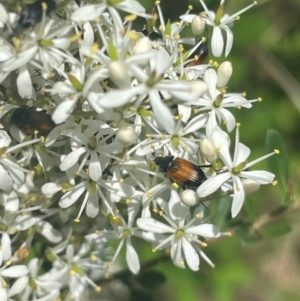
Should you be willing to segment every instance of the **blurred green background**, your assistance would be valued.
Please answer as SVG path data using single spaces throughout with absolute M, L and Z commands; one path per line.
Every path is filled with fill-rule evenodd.
M 299 212 L 300 170 L 300 88 L 299 83 L 300 71 L 300 28 L 299 24 L 300 8 L 300 0 L 272 0 L 268 1 L 259 1 L 258 5 L 241 15 L 241 19 L 233 25 L 234 40 L 233 48 L 227 59 L 233 63 L 233 75 L 229 83 L 228 92 L 247 92 L 247 99 L 262 97 L 262 103 L 254 103 L 252 109 L 234 110 L 236 120 L 242 124 L 240 131 L 241 142 L 249 146 L 252 151 L 250 160 L 266 154 L 266 136 L 269 129 L 277 131 L 283 140 L 273 140 L 282 153 L 271 164 L 279 165 L 279 169 L 289 169 L 288 177 L 285 171 L 281 173 L 282 179 L 277 186 L 263 186 L 259 192 L 247 197 L 245 208 L 229 226 L 233 234 L 231 238 L 224 238 L 217 242 L 209 244 L 205 251 L 217 266 L 213 269 L 202 260 L 199 273 L 192 272 L 187 269 L 181 270 L 168 263 L 160 263 L 153 269 L 166 275 L 166 283 L 156 290 L 154 300 L 175 301 L 230 301 L 234 300 L 253 301 L 287 301 L 300 300 L 300 216 Z M 185 12 L 188 5 L 192 4 L 194 8 L 192 13 L 197 14 L 203 11 L 198 0 L 182 0 L 178 1 L 163 0 L 161 4 L 166 20 L 177 21 L 179 16 Z M 252 1 L 240 0 L 226 0 L 225 13 L 232 14 L 250 4 Z M 220 2 L 216 0 L 205 0 L 208 8 L 216 11 Z M 264 161 L 251 169 L 270 169 L 268 162 Z M 154 1 L 140 0 L 150 13 Z M 144 258 L 150 257 L 149 250 L 145 250 Z M 220 58 L 216 60 L 221 63 L 225 58 Z

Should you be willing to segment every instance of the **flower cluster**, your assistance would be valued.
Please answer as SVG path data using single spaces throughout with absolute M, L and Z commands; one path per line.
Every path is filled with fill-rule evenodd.
M 68 0 L 62 8 L 53 0 L 39 0 L 24 8 L 20 16 L 7 10 L 0 3 L 0 81 L 1 85 L 0 176 L 0 229 L 1 237 L 0 260 L 0 300 L 52 300 L 59 297 L 63 300 L 78 300 L 88 285 L 100 291 L 97 281 L 122 268 L 118 260 L 121 249 L 125 247 L 127 265 L 132 274 L 140 271 L 139 253 L 132 242 L 134 236 L 152 245 L 153 250 L 170 250 L 170 257 L 177 267 L 198 270 L 201 258 L 214 266 L 203 250 L 209 240 L 228 234 L 211 223 L 212 213 L 207 208 L 211 199 L 226 196 L 232 197 L 231 214 L 233 218 L 239 214 L 247 193 L 257 191 L 260 185 L 272 183 L 275 175 L 265 170 L 249 170 L 252 165 L 274 154 L 272 153 L 249 162 L 250 148 L 239 142 L 239 126 L 233 114 L 235 108 L 250 108 L 260 98 L 248 100 L 243 94 L 227 92 L 233 69 L 230 62 L 225 61 L 219 65 L 208 58 L 210 48 L 214 57 L 220 57 L 224 51 L 223 29 L 226 33 L 225 57 L 229 54 L 233 43 L 233 35 L 230 27 L 240 14 L 252 7 L 255 3 L 231 16 L 224 13 L 224 0 L 216 13 L 209 11 L 204 2 L 199 0 L 205 12 L 196 15 L 190 14 L 191 7 L 176 23 L 165 22 L 159 1 L 155 2 L 156 9 L 149 15 L 137 0 L 107 0 L 94 4 Z M 144 31 L 138 31 L 134 23 L 137 17 L 145 19 Z M 156 157 L 168 157 L 168 166 L 156 166 Z M 234 152 L 231 157 L 229 134 L 235 130 Z M 182 30 L 188 26 L 192 27 L 192 37 L 182 37 Z M 115 250 L 111 248 L 111 241 L 119 242 Z M 177 167 L 172 167 L 177 158 L 181 158 Z

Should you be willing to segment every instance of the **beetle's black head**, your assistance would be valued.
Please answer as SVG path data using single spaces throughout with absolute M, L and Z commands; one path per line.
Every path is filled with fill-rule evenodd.
M 160 171 L 164 173 L 166 173 L 169 168 L 170 164 L 173 162 L 174 158 L 174 156 L 168 156 L 164 157 L 156 157 L 154 160 L 155 164 L 158 166 L 159 166 Z

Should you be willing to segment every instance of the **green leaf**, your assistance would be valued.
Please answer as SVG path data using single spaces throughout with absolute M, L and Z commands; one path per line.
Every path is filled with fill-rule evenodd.
M 268 161 L 269 170 L 276 175 L 276 179 L 281 186 L 283 190 L 284 194 L 284 204 L 291 204 L 292 202 L 288 187 L 289 160 L 286 146 L 283 139 L 278 132 L 270 128 L 267 132 L 266 147 L 268 152 L 274 151 L 274 149 L 279 149 L 280 153 L 269 158 Z
M 155 289 L 161 285 L 166 282 L 166 278 L 161 272 L 151 270 L 153 271 L 144 271 L 137 276 L 137 278 L 140 284 L 144 286 L 145 288 L 150 289 Z
M 281 236 L 285 234 L 289 233 L 292 231 L 292 227 L 286 222 L 279 222 L 281 223 L 276 222 L 276 223 L 271 224 L 265 227 L 264 230 L 269 236 Z

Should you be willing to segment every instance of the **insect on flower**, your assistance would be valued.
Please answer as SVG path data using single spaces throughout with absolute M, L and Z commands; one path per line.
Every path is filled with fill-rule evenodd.
M 170 155 L 163 157 L 156 157 L 154 160 L 155 164 L 159 167 L 160 171 L 164 173 L 166 177 L 167 177 L 172 181 L 180 185 L 181 185 L 182 189 L 187 189 L 196 190 L 206 179 L 205 175 L 201 168 L 202 167 L 208 167 L 207 165 L 199 166 L 187 160 L 178 157 L 174 159 L 174 156 Z
M 18 35 L 22 33 L 27 29 L 34 26 L 39 23 L 42 19 L 43 12 L 42 3 L 44 2 L 46 5 L 46 13 L 48 17 L 52 11 L 55 10 L 56 6 L 56 2 L 53 0 L 37 0 L 36 2 L 29 4 L 25 7 L 21 13 L 20 19 L 19 20 L 11 35 L 11 37 L 17 36 Z
M 187 66 L 188 67 L 196 66 L 202 64 L 206 62 L 209 54 L 208 42 L 207 41 L 205 38 L 203 38 L 199 45 L 195 50 L 190 53 L 188 59 L 193 58 L 194 58 L 194 60 L 188 63 Z
M 53 121 L 51 117 L 45 110 L 37 111 L 35 107 L 22 106 L 14 111 L 13 116 L 12 114 L 11 122 L 27 135 L 32 135 L 37 134 L 37 136 L 47 136 L 52 130 L 56 125 Z

